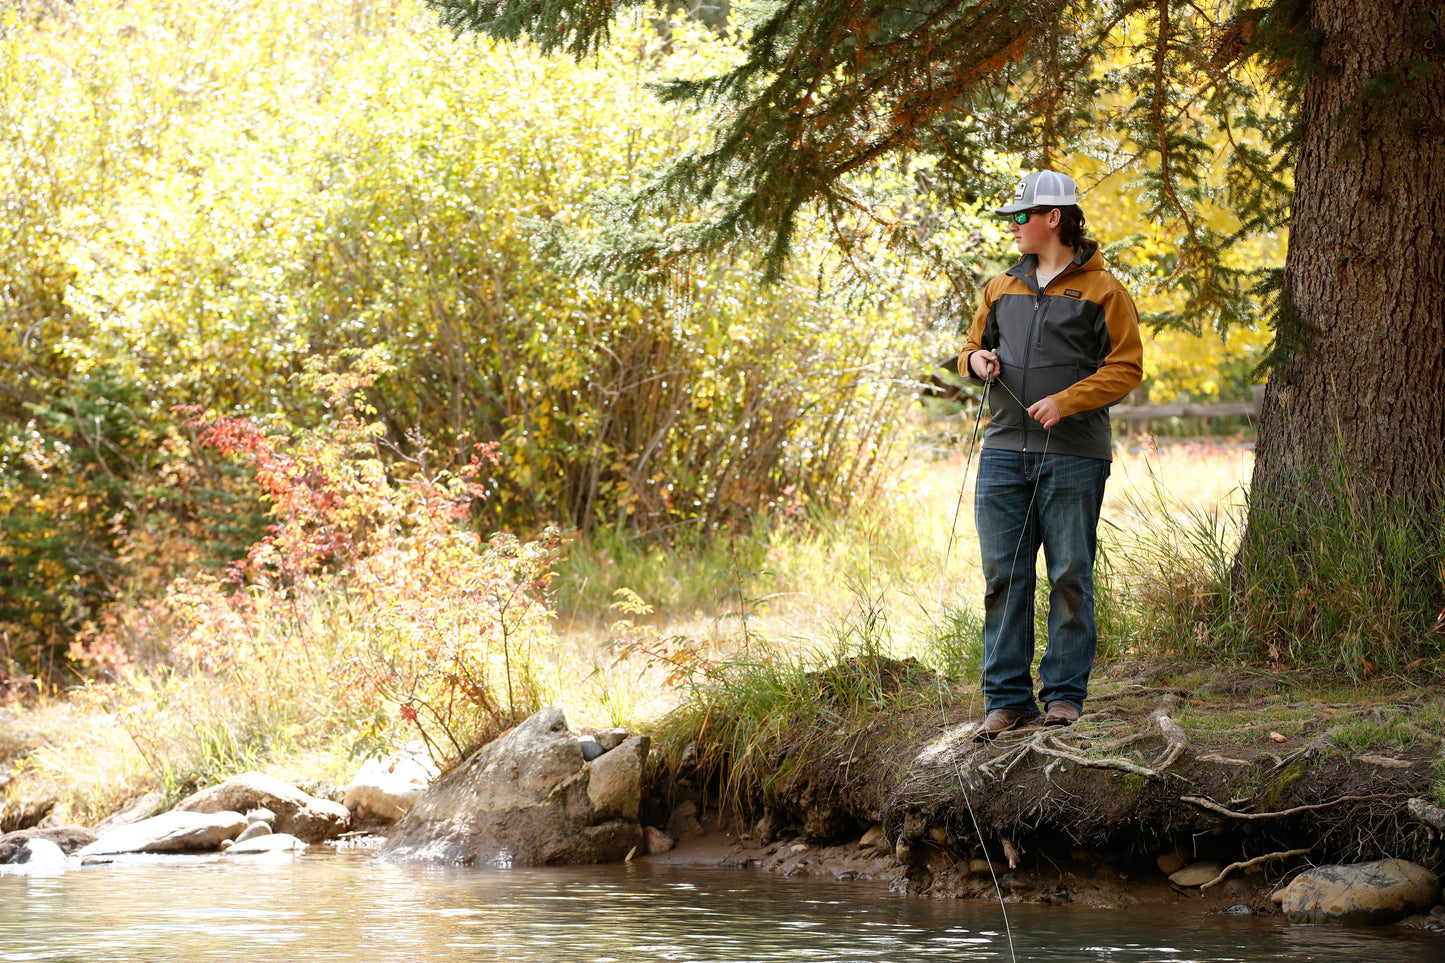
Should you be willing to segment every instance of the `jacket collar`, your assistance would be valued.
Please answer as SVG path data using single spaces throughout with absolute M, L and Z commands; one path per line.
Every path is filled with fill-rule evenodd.
M 1076 248 L 1074 256 L 1070 264 L 1060 276 L 1066 275 L 1079 270 L 1102 270 L 1102 259 L 1097 242 L 1085 241 L 1080 247 Z M 1023 256 L 1017 264 L 1006 272 L 1007 275 L 1018 278 L 1035 293 L 1039 293 L 1036 277 L 1038 262 L 1037 255 L 1029 254 Z

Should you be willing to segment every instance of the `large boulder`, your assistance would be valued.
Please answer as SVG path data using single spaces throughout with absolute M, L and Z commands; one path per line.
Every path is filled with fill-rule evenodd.
M 141 821 L 116 828 L 104 834 L 94 842 L 83 847 L 75 854 L 83 859 L 128 853 L 189 852 L 215 851 L 225 841 L 235 839 L 247 826 L 246 818 L 238 812 L 199 813 L 173 810 Z
M 1301 874 L 1280 895 L 1281 912 L 1293 923 L 1385 923 L 1397 921 L 1417 912 L 1428 912 L 1441 898 L 1441 882 L 1438 876 L 1420 865 L 1399 858 L 1360 864 L 1321 866 Z
M 339 835 L 350 828 L 350 815 L 346 807 L 338 803 L 313 796 L 275 777 L 254 771 L 241 774 L 186 798 L 173 811 L 212 813 L 224 811 L 246 812 L 257 809 L 268 809 L 277 815 L 272 829 L 278 833 L 288 833 L 310 843 L 321 842 Z
M 571 734 L 562 708 L 546 707 L 502 737 L 485 746 L 430 787 L 397 824 L 380 854 L 388 859 L 502 866 L 595 863 L 620 860 L 642 843 L 642 830 L 638 820 L 642 770 L 649 746 L 646 736 L 633 736 L 590 762 L 585 761 L 579 740 Z

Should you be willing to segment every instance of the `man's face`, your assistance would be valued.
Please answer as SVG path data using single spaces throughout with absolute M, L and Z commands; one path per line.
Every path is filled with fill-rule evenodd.
M 1054 239 L 1061 215 L 1058 208 L 1031 211 L 1026 223 L 1018 224 L 1015 218 L 1010 218 L 1008 225 L 1018 250 L 1022 254 L 1039 254 L 1047 243 Z

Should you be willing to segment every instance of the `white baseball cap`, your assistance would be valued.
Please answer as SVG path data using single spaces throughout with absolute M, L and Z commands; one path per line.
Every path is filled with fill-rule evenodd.
M 1042 170 L 1026 175 L 1016 186 L 1012 202 L 996 210 L 996 214 L 1003 216 L 1038 207 L 1063 207 L 1077 204 L 1075 181 L 1067 175 L 1050 170 Z

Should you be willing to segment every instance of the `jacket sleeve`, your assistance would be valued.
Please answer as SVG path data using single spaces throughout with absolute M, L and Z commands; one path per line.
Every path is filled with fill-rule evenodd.
M 963 348 L 959 357 L 959 372 L 975 383 L 982 384 L 983 380 L 976 376 L 969 365 L 969 361 L 973 353 L 984 348 L 983 339 L 989 315 L 996 297 L 995 292 L 996 280 L 988 283 L 985 287 L 983 296 L 976 310 Z
M 1053 396 L 1062 417 L 1107 406 L 1116 402 L 1142 382 L 1142 340 L 1139 328 L 1137 310 L 1131 297 L 1123 286 L 1115 282 L 1102 302 L 1110 349 L 1103 363 L 1095 373 Z

